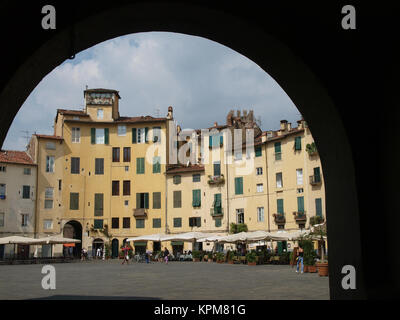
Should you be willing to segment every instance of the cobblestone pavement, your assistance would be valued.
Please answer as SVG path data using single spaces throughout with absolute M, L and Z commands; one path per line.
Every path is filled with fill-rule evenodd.
M 149 264 L 141 263 L 131 263 L 127 265 L 121 265 L 121 261 L 115 260 L 108 261 L 92 261 L 54 264 L 56 271 L 56 290 L 45 290 L 40 286 L 44 276 L 41 272 L 43 265 L 6 265 L 0 266 L 0 300 L 19 299 L 149 299 L 197 299 L 201 300 L 210 299 L 248 300 L 259 299 L 277 300 L 286 299 L 329 299 L 329 290 L 328 277 L 321 277 L 316 273 L 297 274 L 294 268 L 286 265 L 260 265 L 254 266 L 222 264 L 202 262 L 171 262 L 167 264 L 155 262 Z

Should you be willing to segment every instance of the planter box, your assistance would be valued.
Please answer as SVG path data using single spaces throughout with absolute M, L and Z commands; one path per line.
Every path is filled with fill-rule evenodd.
M 314 264 L 314 266 L 307 266 L 308 268 L 308 272 L 311 273 L 316 273 L 317 272 L 317 268 Z
M 305 265 L 304 266 L 304 270 L 303 268 L 304 273 L 310 272 L 308 270 L 308 268 L 310 266 Z M 299 265 L 299 269 L 301 270 L 300 267 Z
M 256 264 L 256 262 L 248 262 L 248 265 L 251 266 L 255 266 Z
M 328 263 L 317 263 L 316 266 L 318 270 L 319 276 L 328 276 Z

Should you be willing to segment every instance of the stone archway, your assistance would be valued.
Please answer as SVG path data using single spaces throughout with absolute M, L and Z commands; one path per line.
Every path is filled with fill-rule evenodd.
M 82 244 L 82 227 L 81 223 L 75 220 L 71 220 L 66 223 L 63 228 L 63 237 L 76 239 L 81 240 L 81 242 L 75 244 L 75 247 L 72 247 L 72 253 L 74 258 L 80 258 L 81 256 Z

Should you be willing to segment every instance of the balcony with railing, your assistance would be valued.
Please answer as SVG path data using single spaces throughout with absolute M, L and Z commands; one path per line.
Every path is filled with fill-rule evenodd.
M 294 218 L 297 223 L 305 223 L 307 219 L 305 212 L 303 212 L 295 211 L 294 213 L 293 211 Z
M 213 185 L 217 185 L 224 184 L 225 182 L 224 176 L 222 173 L 221 175 L 213 176 L 209 175 L 208 178 L 209 178 L 208 183 L 208 184 Z
M 216 217 L 224 216 L 223 215 L 223 208 L 221 207 L 212 207 L 210 210 L 210 212 L 211 216 Z
M 286 221 L 285 216 L 284 214 L 280 213 L 276 214 L 273 214 L 274 220 L 276 224 L 285 224 Z
M 310 184 L 314 186 L 319 185 L 321 185 L 322 181 L 321 182 L 321 177 L 316 175 L 313 175 L 309 177 Z

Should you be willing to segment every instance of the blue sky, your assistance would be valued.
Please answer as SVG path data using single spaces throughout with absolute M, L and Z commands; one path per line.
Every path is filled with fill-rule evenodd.
M 83 91 L 86 85 L 90 88 L 108 88 L 120 91 L 120 116 L 136 116 L 140 115 L 165 116 L 169 105 L 174 107 L 174 117 L 182 128 L 203 128 L 212 126 L 216 122 L 223 125 L 226 121 L 226 115 L 232 109 L 253 110 L 256 118 L 260 117 L 262 130 L 279 129 L 279 120 L 286 119 L 295 126 L 301 116 L 295 105 L 275 81 L 255 63 L 229 48 L 204 38 L 174 33 L 158 32 L 132 34 L 106 41 L 77 54 L 74 60 L 67 60 L 46 76 L 38 85 L 23 104 L 8 133 L 2 149 L 24 150 L 27 142 L 25 131 L 32 133 L 52 134 L 54 118 L 58 108 L 71 109 L 83 109 Z

